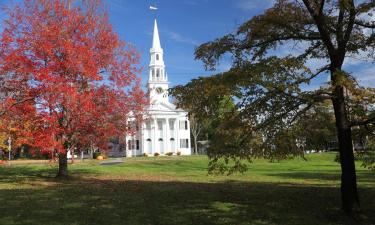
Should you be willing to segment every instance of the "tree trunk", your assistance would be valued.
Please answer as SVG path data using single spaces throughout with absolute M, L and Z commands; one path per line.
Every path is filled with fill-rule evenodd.
M 347 113 L 345 104 L 344 87 L 340 85 L 335 88 L 334 92 L 334 96 L 332 100 L 335 114 L 337 131 L 339 147 L 341 168 L 341 191 L 342 207 L 345 212 L 349 214 L 352 213 L 354 208 L 357 207 L 359 208 L 359 200 L 357 190 L 357 186 L 355 164 L 354 159 L 352 139 L 351 128 Z
M 73 165 L 74 161 L 74 157 L 75 151 L 74 153 L 74 148 L 72 148 L 71 151 L 71 162 Z
M 198 154 L 197 139 L 197 138 L 198 137 L 194 136 L 194 142 L 195 154 Z
M 67 152 L 63 152 L 65 153 L 59 153 L 59 164 L 57 177 L 67 177 L 68 175 L 68 169 Z

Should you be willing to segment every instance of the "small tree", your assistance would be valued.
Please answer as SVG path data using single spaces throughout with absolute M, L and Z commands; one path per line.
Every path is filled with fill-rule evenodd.
M 193 137 L 194 141 L 194 153 L 197 154 L 198 154 L 198 146 L 197 144 L 198 138 L 202 130 L 203 126 L 194 115 L 195 114 L 190 114 L 189 119 L 190 123 L 190 127 L 191 133 Z

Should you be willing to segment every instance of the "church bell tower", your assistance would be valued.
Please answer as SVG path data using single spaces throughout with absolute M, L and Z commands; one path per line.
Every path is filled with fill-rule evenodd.
M 152 46 L 150 50 L 149 78 L 148 83 L 148 88 L 150 96 L 150 102 L 158 101 L 161 102 L 165 101 L 169 102 L 168 93 L 168 85 L 169 83 L 167 78 L 163 56 L 163 50 L 161 47 L 158 29 L 157 22 L 155 18 L 154 24 L 153 37 Z

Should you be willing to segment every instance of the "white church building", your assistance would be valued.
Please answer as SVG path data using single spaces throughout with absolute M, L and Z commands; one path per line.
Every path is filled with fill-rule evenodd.
M 165 67 L 163 51 L 161 47 L 157 23 L 155 18 L 152 45 L 150 52 L 149 77 L 147 84 L 150 105 L 146 109 L 146 117 L 144 123 L 137 127 L 137 133 L 131 136 L 126 137 L 126 157 L 146 155 L 150 156 L 170 154 L 177 155 L 191 155 L 190 141 L 190 125 L 187 112 L 181 109 L 177 109 L 175 105 L 171 103 L 168 94 L 169 83 Z

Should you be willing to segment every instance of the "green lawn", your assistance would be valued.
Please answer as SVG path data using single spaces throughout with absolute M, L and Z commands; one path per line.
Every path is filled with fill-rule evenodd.
M 233 225 L 252 224 L 260 225 L 279 224 L 311 225 L 322 224 L 375 224 L 375 173 L 358 166 L 358 180 L 362 211 L 354 222 L 341 214 L 339 184 L 340 166 L 333 161 L 335 154 L 315 154 L 307 156 L 308 162 L 298 159 L 273 163 L 263 160 L 256 160 L 250 167 L 248 173 L 229 176 L 207 176 L 207 158 L 202 156 L 143 158 L 126 159 L 123 164 L 101 166 L 98 161 L 89 161 L 68 165 L 72 178 L 62 181 L 53 178 L 56 172 L 56 165 L 46 163 L 22 164 L 8 166 L 0 166 L 0 224 L 45 224 L 109 224 L 151 225 L 158 224 L 229 224 Z

